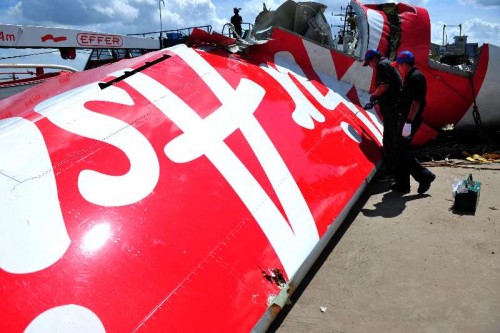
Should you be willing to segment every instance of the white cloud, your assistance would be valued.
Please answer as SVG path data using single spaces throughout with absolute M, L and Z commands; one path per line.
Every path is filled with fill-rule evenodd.
M 491 22 L 478 18 L 474 18 L 465 21 L 462 25 L 462 35 L 468 35 L 468 43 L 477 43 L 481 45 L 484 43 L 494 44 L 500 46 L 500 23 Z M 443 27 L 444 23 L 440 21 L 436 23 L 432 23 L 431 30 L 431 39 L 433 43 L 442 45 L 443 35 Z M 455 26 L 451 27 L 447 25 L 445 32 L 445 39 L 449 43 L 453 43 L 453 37 L 460 35 L 460 28 Z
M 415 6 L 426 7 L 430 0 L 411 0 L 407 1 L 403 1 L 407 3 Z
M 484 7 L 500 7 L 500 0 L 458 0 L 458 3 L 463 6 L 476 5 Z
M 97 12 L 103 14 L 111 18 L 115 18 L 115 19 L 119 18 L 126 22 L 131 22 L 139 17 L 139 10 L 128 3 L 124 1 L 114 0 L 103 5 L 101 4 L 95 4 L 91 7 Z
M 21 1 L 13 1 L 13 5 L 0 13 L 0 22 L 11 24 L 34 25 L 40 25 L 54 27 L 69 27 L 88 30 L 122 34 L 160 31 L 159 5 L 158 0 L 55 0 L 48 1 L 40 0 L 23 0 Z M 164 0 L 161 6 L 163 29 L 176 29 L 201 25 L 211 25 L 219 31 L 227 20 L 218 17 L 215 6 L 211 0 Z
M 469 41 L 481 43 L 486 42 L 494 44 L 500 46 L 500 23 L 496 23 L 485 21 L 479 18 L 474 18 L 464 22 L 463 27 L 464 34 L 469 35 Z

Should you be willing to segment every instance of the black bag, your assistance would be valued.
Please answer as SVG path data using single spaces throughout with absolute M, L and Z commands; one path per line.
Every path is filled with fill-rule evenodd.
M 455 191 L 454 210 L 458 211 L 462 211 L 475 213 L 478 204 L 479 198 L 480 193 L 481 183 L 473 180 L 472 178 L 472 174 L 470 174 L 467 180 L 463 180 L 459 185 Z

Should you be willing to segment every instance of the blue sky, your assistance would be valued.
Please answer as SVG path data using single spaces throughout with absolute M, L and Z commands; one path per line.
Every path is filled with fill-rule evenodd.
M 0 0 L 0 23 L 11 24 L 36 25 L 55 27 L 67 27 L 102 32 L 127 34 L 160 30 L 159 9 L 159 0 L 87 0 L 83 1 L 71 0 Z M 424 7 L 430 12 L 432 28 L 432 42 L 441 43 L 443 24 L 452 25 L 463 24 L 462 33 L 469 36 L 469 42 L 487 42 L 500 45 L 500 0 L 410 0 L 405 2 Z M 224 24 L 229 21 L 233 7 L 242 7 L 241 13 L 244 21 L 253 23 L 257 14 L 262 10 L 263 0 L 236 1 L 216 0 L 162 0 L 162 29 L 171 29 L 210 24 L 215 31 L 221 31 Z M 339 13 L 341 6 L 345 6 L 349 1 L 337 0 L 319 1 L 328 6 L 325 15 L 333 23 L 338 25 L 331 13 Z M 284 0 L 265 1 L 268 9 L 276 9 Z M 458 28 L 447 28 L 449 42 L 454 35 L 458 35 Z M 10 53 L 0 48 L 0 58 Z M 388 1 L 371 0 L 363 3 L 383 3 Z M 15 53 L 17 54 L 27 53 L 25 49 Z

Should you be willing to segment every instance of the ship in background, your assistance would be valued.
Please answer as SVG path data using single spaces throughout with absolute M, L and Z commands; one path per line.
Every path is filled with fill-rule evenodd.
M 462 24 L 449 26 L 451 25 L 443 25 L 442 45 L 431 43 L 430 55 L 430 59 L 445 64 L 458 67 L 459 69 L 472 72 L 475 68 L 475 63 L 477 62 L 480 52 L 479 43 L 467 43 L 468 35 L 462 35 Z M 448 36 L 446 33 L 446 27 L 459 27 L 459 35 L 453 37 L 453 43 L 448 43 Z
M 495 62 L 498 48 L 483 44 L 474 74 L 457 73 L 451 66 L 428 61 L 430 42 L 429 16 L 425 9 L 404 4 L 364 5 L 354 0 L 350 3 L 355 24 L 352 40 L 344 39 L 340 50 L 324 15 L 326 7 L 320 3 L 287 1 L 275 11 L 264 10 L 257 18 L 254 27 L 242 39 L 196 28 L 184 43 L 87 70 L 53 78 L 30 89 L 0 101 L 0 281 L 3 293 L 0 302 L 0 331 L 36 333 L 49 331 L 114 332 L 264 332 L 324 249 L 381 164 L 383 124 L 376 110 L 363 110 L 373 84 L 373 70 L 362 66 L 362 57 L 367 48 L 378 48 L 390 57 L 407 48 L 414 53 L 429 82 L 429 105 L 421 141 L 432 140 L 443 123 L 459 123 L 476 99 L 480 109 L 489 96 L 491 79 L 499 77 Z

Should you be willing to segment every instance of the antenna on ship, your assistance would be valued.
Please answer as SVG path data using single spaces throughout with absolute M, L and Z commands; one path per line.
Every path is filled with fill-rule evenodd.
M 447 35 L 445 39 L 445 33 L 446 27 L 459 27 L 460 30 L 459 35 L 461 38 L 462 34 L 462 24 L 456 25 L 448 25 L 444 24 L 443 27 L 443 33 L 442 44 L 444 47 L 447 43 Z
M 339 48 L 339 44 L 343 46 L 340 49 L 344 52 L 348 52 L 349 44 L 354 36 L 352 36 L 356 29 L 355 12 L 352 6 L 349 2 L 346 7 L 341 6 L 341 13 L 337 14 L 333 14 L 331 15 L 339 17 L 341 24 L 337 25 L 331 25 L 331 28 L 335 27 L 340 28 L 338 32 L 337 41 L 337 48 Z
M 164 0 L 158 0 L 159 11 L 160 25 L 160 34 L 159 38 L 160 44 L 160 49 L 163 48 L 163 41 L 162 34 L 163 30 L 162 25 L 162 17 L 161 4 L 162 2 L 164 7 L 165 5 Z

